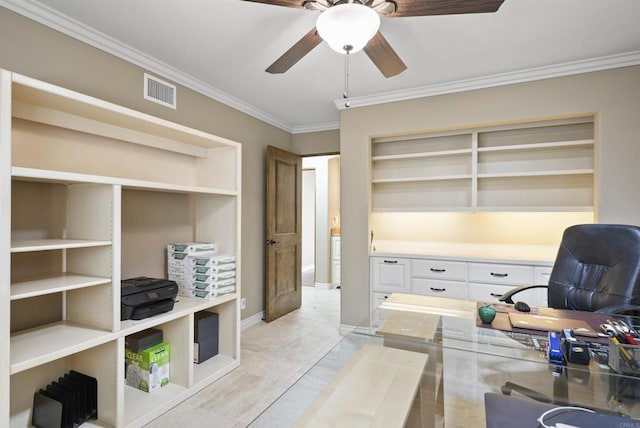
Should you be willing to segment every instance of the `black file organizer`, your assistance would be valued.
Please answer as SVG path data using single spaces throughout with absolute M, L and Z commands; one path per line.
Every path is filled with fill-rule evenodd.
M 32 425 L 37 428 L 74 428 L 89 420 L 97 420 L 97 379 L 79 372 L 72 370 L 62 377 L 36 392 L 34 396 L 32 419 Z

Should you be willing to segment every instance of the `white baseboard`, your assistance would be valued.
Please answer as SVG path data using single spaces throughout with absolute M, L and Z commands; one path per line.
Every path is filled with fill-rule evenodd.
M 264 311 L 262 311 L 258 313 L 242 320 L 241 321 L 241 331 L 242 331 L 248 328 L 265 322 L 263 321 L 264 315 Z
M 337 288 L 338 284 L 330 283 L 322 283 L 316 282 L 314 286 L 319 289 L 323 289 L 328 290 Z
M 339 331 L 340 335 L 345 336 L 352 333 L 359 334 L 374 335 L 376 328 L 372 326 L 357 326 L 342 324 L 339 325 Z
M 345 336 L 353 332 L 356 328 L 356 326 L 350 325 L 340 324 L 339 329 L 339 333 L 341 336 Z

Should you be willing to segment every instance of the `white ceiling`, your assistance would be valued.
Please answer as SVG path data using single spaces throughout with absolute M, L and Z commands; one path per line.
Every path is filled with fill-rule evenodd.
M 266 68 L 314 26 L 319 12 L 233 0 L 0 0 L 1 5 L 140 65 L 164 78 L 186 85 L 290 132 L 301 132 L 337 128 L 344 84 L 344 58 L 322 43 L 284 74 L 272 75 L 265 72 Z M 350 57 L 350 93 L 352 107 L 376 103 L 629 65 L 640 64 L 640 0 L 506 0 L 496 14 L 481 14 L 383 19 L 380 30 L 409 68 L 391 79 L 385 79 L 362 51 Z

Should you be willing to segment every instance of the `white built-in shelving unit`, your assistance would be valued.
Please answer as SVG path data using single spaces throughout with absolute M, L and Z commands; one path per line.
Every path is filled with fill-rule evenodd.
M 0 70 L 0 245 L 0 397 L 9 397 L 0 401 L 0 426 L 29 427 L 34 392 L 73 369 L 98 378 L 98 419 L 88 426 L 115 427 L 140 427 L 240 365 L 240 232 L 241 144 L 157 118 L 5 70 Z M 172 311 L 142 320 L 120 320 L 120 279 L 136 276 L 166 277 L 166 246 L 169 242 L 218 242 L 222 252 L 235 253 L 237 264 L 237 292 L 212 300 L 179 297 Z M 157 392 L 146 393 L 124 385 L 124 337 L 151 327 L 162 329 L 165 341 L 171 344 L 171 383 Z M 193 313 L 204 310 L 219 313 L 219 355 L 199 365 L 193 363 Z
M 372 208 L 373 212 L 439 211 L 594 211 L 594 125 L 592 116 L 585 116 L 553 120 L 415 135 L 377 138 L 372 141 Z

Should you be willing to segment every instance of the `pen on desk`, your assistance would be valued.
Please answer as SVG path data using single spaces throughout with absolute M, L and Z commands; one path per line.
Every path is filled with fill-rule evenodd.
M 608 334 L 617 338 L 619 342 L 625 344 L 629 343 L 627 339 L 626 335 L 624 331 L 621 327 L 616 321 L 607 320 L 607 323 L 604 325 Z
M 632 336 L 630 333 L 625 333 L 625 338 L 628 344 L 632 345 L 637 346 L 637 342 L 636 341 Z
M 605 323 L 600 326 L 603 331 L 611 337 L 616 337 L 617 335 L 617 333 L 611 324 L 607 324 Z
M 623 332 L 629 344 L 638 346 L 637 340 L 638 336 L 638 334 L 636 330 L 628 326 L 623 320 L 620 320 L 616 322 Z

